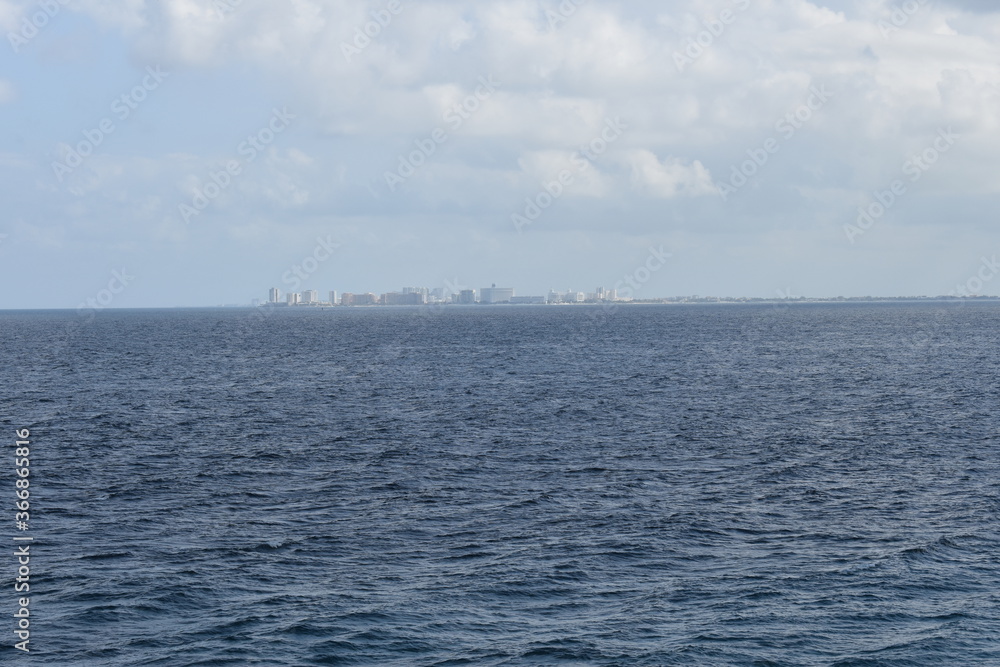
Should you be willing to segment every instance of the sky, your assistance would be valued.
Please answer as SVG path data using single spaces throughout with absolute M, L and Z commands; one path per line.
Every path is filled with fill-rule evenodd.
M 412 285 L 453 291 L 499 284 L 524 295 L 628 285 L 635 299 L 685 295 L 777 297 L 1000 294 L 997 157 L 1000 144 L 1000 5 L 988 0 L 679 0 L 675 2 L 583 0 L 410 1 L 402 0 L 0 0 L 0 202 L 1 308 L 134 307 L 210 306 L 266 299 L 269 288 L 384 292 Z

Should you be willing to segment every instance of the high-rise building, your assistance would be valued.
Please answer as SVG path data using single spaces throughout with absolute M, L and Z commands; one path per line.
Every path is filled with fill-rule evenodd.
M 280 300 L 280 290 L 277 288 L 270 288 L 269 292 L 269 296 L 268 303 L 278 303 Z
M 375 294 L 371 293 L 362 294 L 344 293 L 341 297 L 341 304 L 345 306 L 354 306 L 377 305 L 379 300 Z
M 492 304 L 509 303 L 514 296 L 514 292 L 513 288 L 498 288 L 495 283 L 490 287 L 480 289 L 480 303 L 487 304 Z
M 477 303 L 476 302 L 475 290 L 461 290 L 457 296 L 457 303 L 465 305 L 473 304 Z
M 288 293 L 286 296 L 286 301 L 288 305 L 296 305 L 300 303 L 301 297 L 300 293 Z
M 304 290 L 302 294 L 302 304 L 313 304 L 318 303 L 318 294 L 317 290 Z
M 420 304 L 427 303 L 429 293 L 429 289 L 425 287 L 422 288 L 418 287 L 404 287 L 402 290 L 402 294 L 407 295 L 418 295 Z
M 338 294 L 336 290 L 330 290 L 329 293 L 329 298 L 328 300 L 330 304 L 335 305 L 338 303 Z
M 384 293 L 381 297 L 381 301 L 383 305 L 395 306 L 404 305 L 423 305 L 426 303 L 425 296 L 418 292 L 401 293 L 399 292 Z

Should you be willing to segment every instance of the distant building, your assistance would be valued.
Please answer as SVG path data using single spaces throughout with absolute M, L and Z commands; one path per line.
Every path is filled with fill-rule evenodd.
M 512 296 L 509 303 L 517 305 L 529 305 L 546 304 L 548 299 L 544 296 Z
M 399 293 L 401 292 L 392 292 L 381 295 L 381 304 L 389 306 L 418 305 L 422 305 L 426 303 L 426 299 L 425 295 L 419 292 Z
M 286 296 L 286 300 L 288 305 L 298 305 L 301 300 L 301 295 L 297 293 L 288 293 Z
M 318 303 L 318 294 L 317 290 L 305 290 L 302 294 L 301 302 L 304 304 L 313 304 Z
M 404 287 L 401 293 L 411 299 L 417 299 L 417 302 L 408 302 L 406 305 L 427 304 L 430 291 L 428 288 Z
M 514 296 L 514 292 L 513 288 L 497 288 L 495 282 L 492 287 L 480 289 L 480 303 L 485 304 L 492 304 L 509 303 Z
M 474 304 L 476 303 L 476 299 L 475 290 L 461 290 L 457 296 L 457 303 L 465 305 Z
M 338 292 L 332 289 L 329 293 L 329 297 L 328 302 L 335 305 L 338 303 Z
M 358 306 L 377 305 L 379 301 L 378 297 L 372 293 L 358 294 L 344 293 L 341 298 L 341 304 L 345 306 Z
M 272 288 L 269 290 L 269 294 L 268 303 L 278 303 L 280 300 L 280 290 L 277 288 Z
M 405 287 L 401 289 L 403 294 L 421 294 L 424 298 L 424 302 L 426 302 L 430 292 L 429 288 L 423 287 Z

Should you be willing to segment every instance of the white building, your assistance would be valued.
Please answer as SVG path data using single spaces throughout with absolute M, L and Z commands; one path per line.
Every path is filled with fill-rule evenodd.
M 304 304 L 313 304 L 318 303 L 318 294 L 317 290 L 304 290 L 302 294 L 301 301 Z
M 336 290 L 330 290 L 329 292 L 329 296 L 328 303 L 336 305 L 338 302 L 338 294 Z
M 420 304 L 427 304 L 430 290 L 425 287 L 403 287 L 401 293 L 405 295 L 416 294 Z
M 487 304 L 509 303 L 514 296 L 514 292 L 513 288 L 497 288 L 495 282 L 492 287 L 480 289 L 480 303 Z
M 297 293 L 288 293 L 286 296 L 286 301 L 288 305 L 296 305 L 300 303 L 301 295 Z
M 277 288 L 271 288 L 269 291 L 269 296 L 268 303 L 278 303 L 280 300 L 280 290 Z

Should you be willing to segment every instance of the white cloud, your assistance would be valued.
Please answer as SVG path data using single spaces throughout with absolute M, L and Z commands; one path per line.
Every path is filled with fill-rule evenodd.
M 634 150 L 630 156 L 632 171 L 632 184 L 639 191 L 658 198 L 671 198 L 681 195 L 698 196 L 717 193 L 718 189 L 713 183 L 711 175 L 701 162 L 696 160 L 687 166 L 677 158 L 668 158 L 661 161 L 649 150 Z
M 652 198 L 704 194 L 709 163 L 723 168 L 774 131 L 774 121 L 799 106 L 813 83 L 828 83 L 836 88 L 839 107 L 821 110 L 801 132 L 813 146 L 825 145 L 824 158 L 854 165 L 863 177 L 884 167 L 851 154 L 862 140 L 891 164 L 936 125 L 952 122 L 978 129 L 992 146 L 999 139 L 985 136 L 995 123 L 995 103 L 981 96 L 1000 81 L 1000 44 L 962 31 L 967 14 L 952 6 L 922 8 L 887 39 L 875 23 L 890 14 L 883 4 L 858 2 L 857 9 L 836 11 L 807 0 L 751 2 L 685 72 L 678 72 L 671 55 L 731 3 L 688 0 L 665 9 L 639 4 L 628 15 L 620 6 L 589 2 L 552 28 L 536 2 L 509 0 L 479 4 L 448 2 L 407 3 L 349 63 L 341 49 L 382 5 L 354 0 L 288 0 L 272 3 L 243 2 L 221 18 L 209 3 L 192 0 L 154 0 L 117 5 L 91 0 L 80 5 L 106 22 L 116 22 L 144 54 L 210 68 L 243 61 L 282 78 L 299 91 L 302 114 L 317 119 L 329 134 L 379 138 L 398 134 L 401 147 L 442 125 L 443 114 L 475 89 L 479 75 L 492 75 L 504 85 L 450 137 L 451 142 L 504 141 L 515 156 L 506 167 L 543 171 L 534 155 L 570 153 L 593 138 L 607 116 L 622 115 L 632 123 L 622 147 L 631 150 L 632 184 Z M 977 13 L 975 27 L 984 35 L 1000 29 L 1000 18 Z

